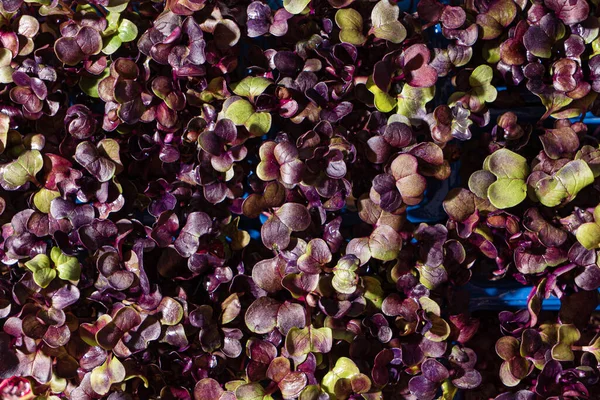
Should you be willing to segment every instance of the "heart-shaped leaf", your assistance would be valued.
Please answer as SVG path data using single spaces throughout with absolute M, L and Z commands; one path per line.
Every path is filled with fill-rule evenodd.
M 487 188 L 487 197 L 494 206 L 501 209 L 513 207 L 519 204 L 526 198 L 527 192 L 527 186 L 525 182 L 529 172 L 529 168 L 525 158 L 507 149 L 500 149 L 488 157 L 484 164 L 488 171 L 495 175 L 497 179 Z
M 62 252 L 59 247 L 53 247 L 51 251 L 50 257 L 52 260 L 58 273 L 59 278 L 63 280 L 67 280 L 75 283 L 79 281 L 81 274 L 81 267 L 79 262 L 76 257 L 67 255 Z
M 233 91 L 236 95 L 246 97 L 252 100 L 254 99 L 264 92 L 268 86 L 269 86 L 273 83 L 270 80 L 262 77 L 247 77 L 242 80 L 231 85 Z
M 286 348 L 291 355 L 297 357 L 307 354 L 310 352 L 323 353 L 327 353 L 331 350 L 333 341 L 331 329 L 326 327 L 320 328 L 315 328 L 310 326 L 303 328 L 292 328 L 287 334 L 285 344 Z
M 558 343 L 552 347 L 551 355 L 554 360 L 561 361 L 573 361 L 575 357 L 573 351 L 571 347 L 580 339 L 581 335 L 578 329 L 574 325 L 568 324 L 564 324 L 559 327 L 558 332 L 558 338 L 557 336 Z
M 548 207 L 554 207 L 562 203 L 572 201 L 581 190 L 593 183 L 594 179 L 593 172 L 585 161 L 581 160 L 574 160 L 567 163 L 552 176 L 547 176 L 537 181 L 529 181 L 533 188 L 537 197 L 542 204 Z
M 370 76 L 366 86 L 369 91 L 374 95 L 374 103 L 376 108 L 380 111 L 386 113 L 391 111 L 398 105 L 398 100 L 382 90 L 376 85 Z
M 292 14 L 299 14 L 303 12 L 310 2 L 310 0 L 284 0 L 283 5 L 286 11 Z
M 406 37 L 406 30 L 402 24 L 398 21 L 399 13 L 399 9 L 398 5 L 392 3 L 388 0 L 380 0 L 373 8 L 371 15 L 372 27 L 371 32 L 378 38 L 387 40 L 393 43 L 401 43 Z
M 225 117 L 231 120 L 237 125 L 244 125 L 249 118 L 254 114 L 254 108 L 250 102 L 246 100 L 237 98 L 239 99 L 230 104 L 225 111 Z
M 105 362 L 101 365 L 93 369 L 90 378 L 91 388 L 97 393 L 101 395 L 107 394 L 113 384 L 122 382 L 126 376 L 126 369 L 116 356 L 109 355 Z
M 469 78 L 469 83 L 472 88 L 472 94 L 478 98 L 480 103 L 488 102 L 489 103 L 494 101 L 497 96 L 497 90 L 491 83 L 493 76 L 493 71 L 491 67 L 487 65 L 480 65 L 472 72 Z
M 36 284 L 42 288 L 46 288 L 52 281 L 56 276 L 56 270 L 53 269 L 49 257 L 44 254 L 37 254 L 34 258 L 30 260 L 25 263 L 25 267 L 30 270 L 33 274 L 33 278 Z
M 346 357 L 340 357 L 336 362 L 334 366 L 323 378 L 321 385 L 324 390 L 331 396 L 335 396 L 335 387 L 338 381 L 342 379 L 350 379 L 354 376 L 360 374 L 360 371 L 354 362 L 350 359 Z
M 4 166 L 2 176 L 5 185 L 9 186 L 11 188 L 16 188 L 21 186 L 28 182 L 36 183 L 37 181 L 35 176 L 43 168 L 43 159 L 41 153 L 37 150 L 27 150 L 14 161 Z
M 405 84 L 403 87 L 402 91 L 398 96 L 397 102 L 398 106 L 397 113 L 411 119 L 417 119 L 424 116 L 426 113 L 426 104 L 434 98 L 435 90 L 435 86 L 421 88 Z
M 361 45 L 366 41 L 366 37 L 363 34 L 363 18 L 359 12 L 351 8 L 341 9 L 336 12 L 335 21 L 340 30 L 339 38 L 341 42 L 357 45 Z

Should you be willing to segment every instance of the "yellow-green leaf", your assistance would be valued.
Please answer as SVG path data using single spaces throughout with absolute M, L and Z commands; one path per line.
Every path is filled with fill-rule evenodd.
M 254 109 L 252 105 L 249 101 L 243 99 L 239 99 L 228 106 L 228 107 L 225 111 L 225 117 L 233 121 L 237 125 L 244 125 L 248 120 L 254 113 Z
M 17 159 L 4 167 L 3 177 L 6 184 L 15 188 L 23 185 L 29 181 L 34 182 L 36 181 L 35 176 L 43 167 L 43 159 L 41 153 L 37 150 L 29 150 L 20 155 Z
M 242 81 L 235 83 L 231 85 L 233 92 L 238 95 L 252 99 L 258 96 L 264 92 L 273 82 L 267 78 L 261 77 L 245 77 Z
M 34 272 L 40 269 L 46 269 L 51 268 L 50 258 L 46 255 L 44 254 L 37 254 L 35 257 L 28 261 L 24 264 L 26 268 L 30 270 L 32 272 Z
M 60 197 L 60 192 L 51 190 L 43 188 L 34 195 L 33 200 L 35 207 L 40 211 L 47 214 L 50 210 L 50 202 L 56 198 Z
M 294 15 L 299 14 L 303 12 L 310 2 L 310 0 L 284 0 L 283 3 L 285 10 Z
M 340 29 L 340 33 L 339 35 L 340 41 L 356 45 L 361 45 L 366 41 L 366 37 L 363 34 L 363 20 L 361 14 L 357 11 L 351 8 L 341 9 L 336 12 L 335 21 Z
M 105 362 L 101 365 L 93 369 L 90 378 L 91 389 L 98 394 L 103 396 L 107 394 L 113 384 L 122 382 L 126 376 L 126 371 L 122 363 L 115 356 L 109 355 Z
M 118 32 L 118 36 L 122 42 L 130 42 L 136 39 L 138 32 L 138 28 L 134 23 L 127 19 L 122 19 L 119 25 Z
M 252 136 L 257 137 L 263 136 L 270 130 L 272 122 L 272 118 L 270 113 L 266 112 L 258 112 L 253 114 L 245 121 L 244 125 Z
M 36 284 L 42 288 L 46 288 L 52 281 L 56 276 L 56 270 L 49 268 L 44 268 L 36 270 L 33 274 L 33 278 Z
M 75 282 L 79 280 L 81 275 L 81 267 L 79 262 L 77 258 L 73 256 L 66 255 L 57 247 L 53 247 L 51 251 L 51 258 L 54 263 L 58 273 L 59 279 Z

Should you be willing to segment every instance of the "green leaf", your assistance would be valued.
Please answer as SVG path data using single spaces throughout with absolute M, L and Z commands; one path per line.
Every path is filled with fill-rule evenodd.
M 447 271 L 443 265 L 432 267 L 425 265 L 417 265 L 416 267 L 419 272 L 419 282 L 429 289 L 433 290 L 438 287 L 441 283 L 446 282 L 448 277 Z
M 563 108 L 551 114 L 552 117 L 558 119 L 565 119 L 576 118 L 586 113 L 590 106 L 594 103 L 599 94 L 592 91 L 582 98 L 577 99 L 571 102 Z
M 599 204 L 594 208 L 593 215 L 594 219 L 596 223 L 600 223 L 600 204 Z
M 111 35 L 117 33 L 118 27 L 119 26 L 120 14 L 118 13 L 111 13 L 109 12 L 105 18 L 106 18 L 107 23 L 107 27 L 102 33 L 103 36 L 106 36 Z M 91 13 L 94 10 L 90 10 Z
M 127 8 L 128 5 L 130 0 L 109 0 L 108 4 L 105 8 L 110 12 L 113 13 L 119 13 L 123 11 Z
M 226 390 L 234 392 L 238 389 L 237 388 L 247 383 L 243 380 L 232 380 L 224 384 Z
M 514 179 L 499 179 L 489 186 L 487 196 L 493 206 L 499 209 L 504 209 L 516 206 L 522 202 L 527 197 L 527 186 L 524 180 Z
M 488 102 L 493 102 L 497 96 L 497 90 L 491 83 L 493 76 L 493 71 L 491 67 L 487 65 L 479 65 L 472 73 L 469 79 L 469 83 L 472 88 L 472 94 L 478 98 L 481 103 Z
M 138 34 L 138 28 L 134 23 L 127 19 L 122 19 L 119 25 L 118 30 L 118 36 L 122 42 L 130 42 L 135 40 Z
M 453 385 L 449 380 L 445 380 L 442 384 L 442 396 L 439 400 L 450 400 L 454 399 L 458 391 L 458 388 Z
M 315 328 L 311 326 L 301 328 L 293 327 L 289 330 L 286 336 L 285 346 L 290 355 L 297 357 L 307 354 L 310 352 L 319 353 L 327 353 L 331 350 L 332 346 L 333 337 L 331 329 L 326 327 L 320 328 Z
M 511 336 L 503 336 L 496 342 L 495 347 L 496 352 L 499 357 L 503 360 L 508 361 L 520 354 L 520 345 L 519 341 L 515 338 Z
M 369 276 L 362 276 L 362 285 L 365 291 L 363 295 L 367 301 L 367 304 L 370 304 L 376 308 L 381 309 L 385 294 L 382 288 L 381 283 L 377 278 Z
M 114 34 L 103 38 L 103 47 L 102 52 L 107 55 L 110 55 L 114 53 L 119 49 L 122 44 L 122 41 L 118 35 L 119 34 Z
M 271 127 L 272 121 L 272 117 L 270 113 L 266 112 L 256 112 L 249 117 L 245 122 L 244 125 L 252 136 L 259 137 L 267 134 Z
M 569 201 L 575 198 L 578 193 L 584 188 L 594 182 L 594 176 L 592 171 L 584 160 L 573 160 L 564 165 L 554 176 L 560 181 L 566 190 Z
M 544 178 L 537 182 L 534 188 L 535 193 L 540 202 L 547 207 L 554 207 L 564 202 L 572 201 L 581 190 L 594 182 L 594 176 L 592 171 L 585 161 L 581 160 L 574 160 L 569 162 L 552 176 Z
M 418 88 L 405 84 L 397 100 L 398 104 L 398 108 L 397 113 L 402 115 L 410 119 L 417 118 L 426 114 L 426 104 L 434 98 L 435 92 L 435 86 L 424 88 Z
M 4 152 L 8 143 L 8 139 L 9 135 L 8 134 L 10 127 L 10 118 L 7 114 L 0 113 L 0 154 Z
M 527 192 L 527 187 L 525 180 L 529 173 L 529 169 L 526 159 L 518 154 L 504 148 L 495 152 L 487 158 L 484 163 L 484 168 L 491 172 L 496 176 L 497 180 L 488 186 L 487 193 L 488 200 L 497 208 L 502 209 L 513 207 L 520 203 L 526 198 Z
M 122 163 L 120 159 L 120 147 L 118 142 L 113 139 L 106 138 L 99 141 L 97 145 L 98 149 L 108 158 L 113 161 L 116 165 L 116 170 L 115 174 L 118 174 L 123 167 Z
M 495 175 L 499 179 L 504 178 L 519 179 L 523 180 L 528 176 L 529 170 L 526 159 L 520 155 L 504 148 L 496 151 L 486 159 L 486 168 Z
M 322 391 L 319 385 L 307 385 L 302 391 L 298 399 L 299 400 L 318 400 L 322 394 Z
M 12 67 L 10 66 L 0 66 L 0 83 L 5 84 L 11 83 L 13 82 L 12 75 L 14 71 Z
M 240 99 L 235 101 L 226 109 L 224 113 L 225 117 L 233 121 L 237 125 L 244 125 L 248 120 L 254 113 L 254 109 L 252 105 L 248 100 Z
M 369 77 L 366 86 L 369 91 L 374 95 L 374 103 L 376 108 L 381 112 L 386 113 L 392 111 L 396 107 L 397 103 L 397 99 L 393 97 L 386 92 L 382 91 L 373 81 L 372 77 Z
M 441 342 L 445 340 L 450 336 L 451 330 L 449 324 L 442 318 L 438 316 L 433 313 L 428 313 L 427 315 L 430 320 L 431 328 L 426 332 L 424 336 L 428 339 L 435 342 Z
M 30 270 L 32 272 L 34 272 L 41 269 L 50 269 L 51 267 L 50 259 L 47 255 L 43 254 L 37 254 L 35 257 L 28 261 L 24 264 L 26 268 Z
M 371 234 L 369 238 L 369 247 L 372 257 L 378 260 L 385 261 L 390 261 L 396 258 L 402 246 L 402 238 L 395 230 L 388 225 L 380 225 Z
M 485 41 L 482 50 L 482 55 L 488 64 L 495 64 L 501 60 L 500 53 L 500 47 L 498 43 L 494 41 Z
M 110 71 L 108 67 L 99 75 L 95 76 L 84 76 L 79 80 L 79 85 L 82 91 L 89 96 L 95 98 L 99 98 L 98 87 L 99 82 L 104 79 L 110 75 Z
M 51 190 L 45 188 L 41 188 L 33 197 L 33 202 L 36 208 L 40 211 L 47 214 L 50 210 L 50 202 L 56 198 L 60 197 L 60 192 Z
M 103 364 L 93 369 L 90 378 L 91 388 L 98 394 L 102 396 L 106 395 L 110 390 L 110 389 L 113 384 L 122 382 L 126 376 L 126 372 L 125 368 L 118 358 L 110 354 Z
M 268 395 L 263 387 L 258 383 L 250 383 L 238 386 L 235 391 L 235 396 L 237 400 L 272 400 L 272 396 Z
M 363 20 L 361 14 L 357 11 L 351 8 L 341 9 L 336 12 L 335 21 L 340 30 L 339 38 L 341 42 L 357 45 L 361 45 L 366 41 L 366 37 L 362 34 L 363 26 Z
M 598 336 L 587 346 L 583 346 L 583 350 L 590 353 L 594 355 L 597 361 L 600 362 L 600 336 Z
M 0 48 L 0 83 L 6 84 L 13 82 L 12 75 L 14 71 L 11 66 L 12 58 L 12 52 L 8 49 L 4 48 Z
M 35 175 L 43 168 L 43 159 L 41 153 L 37 150 L 28 150 L 22 154 L 15 160 L 5 166 L 3 176 L 5 183 L 12 187 L 16 188 L 21 186 L 28 182 L 37 182 Z
M 544 205 L 548 207 L 554 207 L 560 204 L 567 195 L 566 190 L 560 181 L 551 176 L 539 180 L 534 188 L 536 196 L 540 202 Z
M 569 105 L 573 100 L 573 99 L 565 95 L 563 92 L 554 91 L 550 94 L 536 94 L 541 100 L 543 105 L 546 107 L 546 112 L 541 119 L 545 119 L 549 116 Z
M 600 177 L 600 149 L 589 145 L 584 145 L 576 154 L 574 160 L 583 159 L 588 165 L 594 174 L 594 178 Z
M 310 333 L 309 327 L 302 328 L 292 327 L 288 332 L 285 343 L 286 348 L 290 355 L 295 356 L 301 356 L 309 353 L 311 348 Z
M 294 15 L 299 14 L 303 12 L 310 2 L 310 0 L 284 0 L 283 3 L 285 10 Z
M 239 314 L 241 309 L 241 305 L 238 294 L 234 293 L 224 300 L 221 304 L 222 313 L 220 318 L 221 324 L 226 324 L 234 320 Z
M 554 360 L 561 361 L 574 361 L 574 354 L 571 348 L 571 346 L 579 340 L 581 336 L 579 331 L 574 325 L 570 324 L 564 324 L 559 327 L 558 332 L 558 343 L 552 347 L 551 355 Z
M 576 233 L 576 237 L 580 244 L 584 246 L 588 250 L 594 249 L 600 247 L 600 227 L 597 223 L 593 222 L 588 222 L 590 223 L 585 223 L 578 227 Z
M 75 282 L 79 281 L 81 274 L 81 267 L 79 262 L 77 258 L 73 256 L 66 255 L 57 247 L 53 247 L 50 256 L 55 265 L 60 279 Z
M 490 185 L 496 181 L 496 177 L 490 172 L 486 170 L 480 170 L 474 172 L 470 177 L 468 183 L 469 190 L 474 193 L 478 197 L 483 199 L 487 198 Z
M 400 8 L 395 4 L 391 4 L 389 0 L 380 0 L 373 8 L 371 15 L 372 25 L 373 25 L 372 32 L 377 38 L 384 39 L 394 43 L 401 43 L 406 37 L 406 30 L 402 24 L 398 20 Z
M 325 354 L 330 352 L 332 347 L 332 330 L 327 327 L 323 327 L 319 328 L 309 327 L 310 335 L 311 352 L 317 353 L 321 353 Z
M 242 81 L 235 83 L 231 85 L 233 92 L 237 95 L 253 99 L 263 93 L 273 82 L 267 78 L 261 77 L 245 77 Z
M 349 257 L 342 257 L 333 269 L 334 275 L 332 279 L 332 286 L 337 292 L 345 294 L 351 294 L 355 292 L 358 281 L 358 276 L 355 272 L 360 264 L 359 258 Z
M 56 270 L 49 268 L 44 268 L 36 270 L 33 274 L 33 278 L 36 284 L 42 288 L 46 288 L 52 281 L 56 276 Z
M 472 72 L 469 78 L 469 83 L 471 87 L 477 87 L 482 86 L 489 85 L 493 77 L 493 71 L 491 67 L 487 65 L 480 65 Z
M 33 273 L 33 279 L 37 285 L 43 288 L 47 287 L 50 283 L 56 276 L 56 271 L 52 268 L 51 264 L 50 259 L 47 255 L 43 254 L 37 254 L 34 258 L 30 260 L 25 263 L 25 267 Z
M 350 359 L 346 357 L 340 357 L 337 361 L 333 369 L 330 370 L 323 378 L 321 385 L 324 390 L 329 394 L 331 400 L 336 400 L 335 391 L 335 384 L 341 379 L 350 379 L 354 376 L 360 374 L 360 371 L 354 362 Z
M 427 297 L 424 296 L 419 298 L 419 302 L 420 304 L 422 309 L 428 313 L 431 313 L 439 316 L 441 313 L 441 309 L 438 303 L 435 301 Z
M 516 378 L 511 372 L 509 368 L 509 363 L 510 362 L 506 361 L 501 364 L 500 368 L 499 373 L 500 378 L 503 384 L 508 387 L 512 387 L 516 386 L 520 383 L 520 379 Z
M 225 78 L 219 77 L 212 79 L 209 83 L 206 89 L 202 91 L 199 95 L 200 100 L 204 102 L 211 102 L 215 100 L 224 100 L 228 93 L 224 79 Z
M 10 65 L 12 61 L 12 53 L 9 49 L 5 48 L 0 48 L 0 67 L 4 67 Z

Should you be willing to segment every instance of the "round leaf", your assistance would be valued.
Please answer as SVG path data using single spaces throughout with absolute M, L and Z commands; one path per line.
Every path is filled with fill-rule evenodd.
M 53 247 L 51 251 L 51 258 L 54 263 L 60 279 L 75 282 L 79 281 L 81 274 L 81 267 L 79 262 L 76 257 L 67 255 L 63 253 L 58 247 Z
M 22 154 L 14 161 L 4 167 L 3 176 L 4 182 L 11 187 L 16 188 L 21 186 L 28 182 L 36 182 L 35 175 L 43 168 L 43 159 L 41 153 L 37 150 L 28 150 Z
M 251 304 L 248 308 L 245 315 L 245 323 L 249 330 L 258 334 L 265 334 L 271 332 L 276 327 L 278 311 L 281 304 L 277 301 L 269 297 L 260 297 Z
M 285 10 L 292 14 L 299 14 L 303 12 L 310 2 L 310 0 L 284 0 L 283 3 Z
M 130 42 L 136 39 L 138 32 L 137 26 L 134 23 L 127 19 L 122 19 L 119 25 L 118 31 L 118 35 L 119 39 L 123 42 Z
M 231 85 L 233 92 L 237 95 L 253 99 L 261 94 L 265 91 L 268 86 L 272 84 L 271 80 L 261 77 L 247 77 L 239 82 L 235 83 Z
M 341 9 L 336 12 L 335 21 L 340 29 L 340 41 L 356 45 L 362 45 L 366 40 L 366 39 L 362 32 L 363 28 L 363 20 L 361 14 L 357 11 L 351 8 L 346 9 Z
M 254 109 L 252 105 L 248 100 L 240 99 L 233 102 L 225 111 L 225 117 L 233 121 L 237 125 L 244 125 L 248 120 L 254 113 Z

